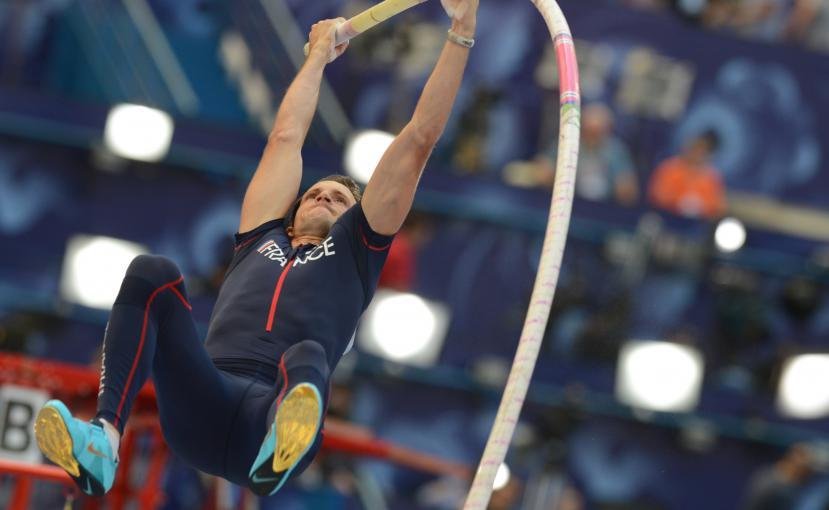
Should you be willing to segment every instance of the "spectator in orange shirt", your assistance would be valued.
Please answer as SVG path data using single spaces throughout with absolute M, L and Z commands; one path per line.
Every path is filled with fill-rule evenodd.
M 659 165 L 652 175 L 649 187 L 649 199 L 652 205 L 679 215 L 690 217 L 716 218 L 724 214 L 726 207 L 725 190 L 718 170 L 713 167 L 710 162 L 712 156 L 719 146 L 719 137 L 712 131 L 708 131 L 688 141 L 680 154 L 666 160 Z

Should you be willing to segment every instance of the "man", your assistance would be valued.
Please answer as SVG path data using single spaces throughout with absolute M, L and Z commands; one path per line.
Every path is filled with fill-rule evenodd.
M 249 487 L 260 495 L 274 494 L 289 478 L 305 469 L 319 447 L 330 373 L 348 347 L 359 318 L 371 300 L 392 238 L 409 212 L 421 172 L 445 126 L 460 85 L 476 25 L 477 0 L 443 0 L 453 24 L 447 41 L 410 121 L 387 150 L 361 198 L 359 187 L 346 177 L 332 176 L 319 181 L 296 201 L 302 174 L 301 148 L 315 112 L 324 68 L 345 51 L 347 43 L 334 47 L 334 29 L 344 19 L 320 21 L 311 29 L 309 57 L 286 92 L 260 163 L 250 183 L 243 202 L 234 256 L 216 302 L 204 347 L 197 337 L 181 275 L 173 263 L 161 257 L 140 256 L 131 263 L 110 316 L 104 340 L 104 356 L 97 416 L 89 423 L 75 419 L 61 401 L 49 401 L 36 418 L 36 437 L 43 454 L 67 471 L 86 494 L 103 495 L 112 487 L 118 460 L 118 446 L 134 397 L 152 370 L 164 436 L 174 452 L 198 469 Z
M 585 106 L 582 113 L 581 144 L 578 160 L 578 171 L 575 188 L 576 195 L 587 200 L 600 201 L 615 201 L 621 205 L 634 206 L 639 198 L 638 181 L 630 151 L 623 141 L 612 133 L 615 120 L 612 110 L 603 103 L 590 103 Z M 538 158 L 537 181 L 547 187 L 552 187 L 555 180 L 555 165 L 558 147 L 556 146 Z
M 654 170 L 649 185 L 649 199 L 652 205 L 678 215 L 694 218 L 716 219 L 724 214 L 727 207 L 725 189 L 719 171 L 711 165 L 711 161 L 720 144 L 718 135 L 712 131 L 707 131 L 687 141 L 680 154 L 664 161 Z
M 752 476 L 748 483 L 743 506 L 743 510 L 787 510 L 799 507 L 798 502 L 803 498 L 806 485 L 816 473 L 818 465 L 818 460 L 809 445 L 804 443 L 798 443 L 789 447 L 783 457 L 773 465 L 763 468 Z
M 829 3 L 825 0 L 794 0 L 788 19 L 783 29 L 783 37 L 790 40 L 801 41 L 808 47 L 814 50 L 824 52 L 829 51 Z

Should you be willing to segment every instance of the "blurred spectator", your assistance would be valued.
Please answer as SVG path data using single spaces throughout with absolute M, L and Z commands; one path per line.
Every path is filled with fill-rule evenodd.
M 420 247 L 427 243 L 432 236 L 433 229 L 431 220 L 423 213 L 412 212 L 396 236 L 392 243 L 387 260 L 380 275 L 379 287 L 397 290 L 402 292 L 410 291 L 416 280 L 417 270 L 417 252 Z
M 63 320 L 55 314 L 33 311 L 21 311 L 5 314 L 0 312 L 0 352 L 13 352 L 27 354 L 41 355 L 50 337 L 57 335 L 64 325 Z
M 459 121 L 458 134 L 453 144 L 451 163 L 454 168 L 465 174 L 482 173 L 487 166 L 486 149 L 486 142 L 490 129 L 490 113 L 501 98 L 502 93 L 497 90 L 482 87 L 475 90 L 471 103 L 463 112 Z
M 582 114 L 582 133 L 575 193 L 582 198 L 597 201 L 608 201 L 613 200 L 623 205 L 634 205 L 639 199 L 638 183 L 629 149 L 620 139 L 613 135 L 614 114 L 605 104 L 593 103 L 585 107 Z M 536 180 L 539 185 L 552 187 L 555 177 L 556 146 L 551 151 L 539 157 Z
M 346 500 L 356 504 L 358 488 L 360 482 L 353 455 L 348 453 L 335 450 L 327 450 L 317 457 L 312 464 L 299 480 L 307 489 L 325 487 L 335 492 L 342 500 Z M 334 383 L 331 387 L 331 391 L 328 404 L 328 414 L 325 421 L 325 429 L 327 433 L 359 439 L 369 440 L 373 439 L 373 433 L 368 429 L 350 422 L 353 393 L 350 386 L 340 383 Z
M 739 1 L 729 0 L 709 0 L 706 2 L 696 2 L 680 1 L 678 4 L 680 11 L 689 16 L 694 17 L 698 17 L 699 21 L 706 27 L 716 29 L 728 28 L 737 15 L 741 6 Z
M 392 242 L 386 264 L 383 269 L 380 276 L 379 287 L 397 290 L 402 292 L 410 290 L 414 280 L 416 269 L 416 255 L 414 246 L 405 230 L 401 230 Z
M 725 190 L 719 172 L 711 165 L 711 159 L 719 145 L 719 137 L 712 131 L 708 131 L 688 141 L 679 155 L 670 158 L 660 164 L 652 175 L 649 187 L 649 200 L 655 206 L 673 213 L 689 217 L 717 218 L 725 212 L 726 206 Z
M 666 8 L 669 0 L 622 0 L 625 5 L 636 8 L 654 10 L 662 10 Z
M 522 497 L 522 509 L 565 510 L 586 510 L 585 497 L 573 484 L 567 475 L 558 468 L 553 468 L 549 468 L 532 473 L 525 484 L 526 488 Z M 537 454 L 546 455 L 548 462 L 550 457 L 555 457 L 557 446 L 552 449 L 543 446 L 538 452 L 538 444 L 533 444 Z M 570 426 L 567 427 L 569 434 Z
M 712 30 L 725 31 L 751 39 L 757 39 L 771 42 L 785 40 L 794 41 L 817 51 L 829 51 L 829 0 L 618 0 L 624 5 L 639 9 L 660 10 L 669 4 L 679 16 Z
M 17 85 L 28 84 L 39 78 L 44 68 L 43 64 L 45 47 L 50 36 L 49 31 L 52 20 L 71 4 L 71 0 L 7 0 L 0 3 L 0 83 L 7 85 Z
M 823 51 L 829 51 L 829 0 L 796 0 L 784 32 L 786 38 L 796 41 L 801 41 L 810 48 Z
M 745 510 L 790 510 L 795 508 L 800 491 L 814 473 L 815 458 L 805 444 L 796 444 L 791 447 L 777 463 L 760 471 L 753 476 L 748 487 L 743 508 Z
M 557 503 L 557 507 L 552 510 L 582 510 L 585 508 L 584 499 L 580 492 L 572 485 L 568 485 L 563 490 L 560 498 Z
M 493 491 L 491 497 L 487 510 L 510 510 L 516 508 L 523 492 L 523 483 L 514 476 L 511 476 L 508 482 L 503 488 Z
M 757 274 L 733 265 L 723 265 L 712 268 L 710 275 L 711 294 L 710 301 L 713 305 L 714 314 L 713 335 L 699 335 L 708 340 L 709 350 L 716 366 L 727 367 L 725 374 L 741 377 L 729 377 L 729 384 L 745 390 L 767 384 L 772 379 L 769 373 L 775 360 L 771 339 L 770 318 L 771 312 L 761 288 L 761 282 Z
M 782 29 L 787 15 L 786 8 L 789 2 L 788 0 L 744 0 L 737 5 L 731 16 L 727 21 L 727 25 L 738 34 L 753 39 L 772 41 L 780 39 Z

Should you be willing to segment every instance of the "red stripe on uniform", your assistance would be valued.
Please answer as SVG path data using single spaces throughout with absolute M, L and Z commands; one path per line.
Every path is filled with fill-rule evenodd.
M 390 247 L 391 243 L 381 247 L 375 246 L 369 243 L 365 234 L 362 226 L 359 227 L 360 232 L 363 242 L 370 250 L 377 251 L 385 251 Z
M 116 426 L 121 422 L 120 414 L 122 410 L 138 364 L 143 348 L 145 342 L 149 319 L 149 313 L 150 307 L 156 296 L 161 292 L 169 288 L 173 288 L 184 280 L 182 276 L 176 280 L 163 285 L 154 290 L 149 297 L 145 306 L 144 316 L 140 338 L 136 354 L 124 389 L 117 409 L 115 414 Z M 189 308 L 189 305 L 180 294 L 173 289 L 185 305 Z
M 175 286 L 174 286 L 169 289 L 179 298 L 179 299 L 183 304 L 189 311 L 192 311 L 192 307 L 190 304 L 181 293 Z
M 261 236 L 256 236 L 252 238 L 241 243 L 236 246 L 235 246 L 234 250 L 237 251 L 248 245 L 256 240 L 261 238 Z
M 265 329 L 269 332 L 272 330 L 277 304 L 285 279 L 292 266 L 292 259 L 287 262 L 287 265 L 281 274 L 275 288 L 272 300 Z

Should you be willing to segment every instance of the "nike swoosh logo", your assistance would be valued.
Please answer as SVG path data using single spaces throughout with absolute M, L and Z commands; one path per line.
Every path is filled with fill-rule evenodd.
M 87 451 L 93 455 L 104 459 L 108 459 L 109 457 L 105 454 L 94 448 L 94 447 L 90 442 L 87 447 Z
M 258 484 L 261 483 L 269 483 L 277 481 L 281 478 L 279 477 L 259 477 L 258 473 L 254 473 L 252 480 L 253 482 Z
M 92 495 L 93 493 L 93 492 L 89 478 L 86 478 L 85 482 L 86 486 L 86 493 Z

